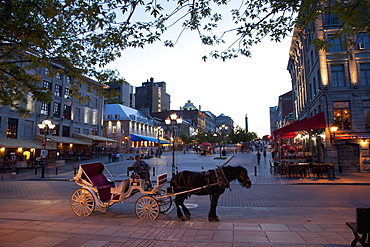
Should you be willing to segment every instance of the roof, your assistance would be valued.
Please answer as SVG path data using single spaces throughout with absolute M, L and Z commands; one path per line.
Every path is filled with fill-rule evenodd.
M 120 104 L 106 104 L 104 107 L 104 119 L 105 121 L 112 120 L 128 120 L 140 122 L 150 124 L 152 124 L 153 120 L 152 119 L 148 119 L 144 114 L 137 110 Z

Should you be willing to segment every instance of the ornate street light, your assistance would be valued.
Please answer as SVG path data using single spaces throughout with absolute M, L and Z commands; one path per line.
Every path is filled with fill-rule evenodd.
M 338 129 L 338 126 L 333 125 L 329 128 L 330 136 L 330 140 L 331 144 L 334 144 L 335 140 L 335 134 Z
M 225 124 L 221 124 L 223 125 L 219 126 L 219 129 L 221 133 L 221 138 L 222 138 L 220 142 L 220 157 L 221 159 L 221 154 L 222 152 L 221 147 L 222 149 L 221 141 L 224 141 L 224 131 L 228 129 L 228 128 Z
M 159 158 L 161 156 L 160 143 L 160 135 L 163 130 L 164 129 L 159 126 L 155 128 L 157 132 L 158 146 L 156 157 L 157 157 L 157 154 Z
M 39 129 L 44 133 L 44 140 L 42 144 L 43 145 L 43 149 L 41 152 L 40 158 L 41 156 L 43 159 L 41 174 L 41 178 L 43 178 L 45 177 L 45 173 L 46 157 L 48 153 L 46 149 L 47 137 L 48 133 L 49 135 L 49 130 L 53 130 L 55 128 L 55 124 L 52 123 L 51 120 L 50 120 L 46 118 L 42 122 L 38 124 Z
M 178 117 L 177 114 L 174 113 L 170 115 L 169 118 L 165 119 L 165 123 L 172 126 L 172 177 L 174 177 L 175 173 L 175 168 L 176 170 L 175 163 L 175 152 L 174 154 L 175 146 L 175 136 L 174 125 L 177 124 L 182 124 L 182 120 L 181 117 Z

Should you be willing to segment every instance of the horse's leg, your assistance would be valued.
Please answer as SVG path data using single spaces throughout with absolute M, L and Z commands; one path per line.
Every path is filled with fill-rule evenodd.
M 218 192 L 214 194 L 211 194 L 211 201 L 210 210 L 208 215 L 208 219 L 211 223 L 212 222 L 220 221 L 216 213 L 216 209 L 218 201 L 219 198 L 222 193 L 218 193 Z
M 180 195 L 177 195 L 175 198 L 175 202 L 177 211 L 177 215 L 180 220 L 184 221 L 186 220 L 185 216 L 184 216 L 181 208 L 182 208 L 183 203 L 185 199 L 186 198 Z
M 177 215 L 180 220 L 184 221 L 188 219 L 190 219 L 190 212 L 186 206 L 185 207 L 184 202 L 186 198 L 187 197 L 180 195 L 178 195 L 177 197 L 176 195 L 175 202 L 177 210 Z M 185 216 L 183 214 L 184 212 Z

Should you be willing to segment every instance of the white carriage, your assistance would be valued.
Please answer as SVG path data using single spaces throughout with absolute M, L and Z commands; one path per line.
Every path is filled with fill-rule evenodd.
M 134 174 L 129 178 L 120 182 L 117 187 L 112 176 L 106 168 L 105 165 L 99 162 L 95 162 L 95 163 L 83 164 L 79 166 L 78 172 L 72 180 L 82 187 L 73 192 L 70 201 L 72 211 L 78 216 L 90 216 L 97 206 L 104 210 L 111 206 L 117 202 L 121 202 L 139 192 L 144 195 L 137 199 L 135 206 L 135 213 L 139 219 L 148 219 L 153 220 L 157 219 L 160 213 L 163 213 L 169 210 L 172 204 L 172 200 L 171 196 L 167 196 L 164 190 L 162 190 L 163 185 L 167 182 L 167 174 L 158 175 L 153 189 L 149 191 L 145 189 L 145 181 Z M 104 170 L 109 177 L 108 179 L 104 173 Z

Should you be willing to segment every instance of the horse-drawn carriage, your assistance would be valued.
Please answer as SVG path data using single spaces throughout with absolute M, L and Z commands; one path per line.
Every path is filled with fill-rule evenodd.
M 70 202 L 72 210 L 77 216 L 90 216 L 97 206 L 102 210 L 106 209 L 114 204 L 114 203 L 121 202 L 139 192 L 143 195 L 135 202 L 135 213 L 139 219 L 148 219 L 155 220 L 159 215 L 159 213 L 163 213 L 169 210 L 172 204 L 172 198 L 169 196 L 165 196 L 165 191 L 161 189 L 167 181 L 167 174 L 162 174 L 157 176 L 156 185 L 152 190 L 148 191 L 145 187 L 145 181 L 134 174 L 129 178 L 124 180 L 117 186 L 112 176 L 103 164 L 99 162 L 94 163 L 84 164 L 79 166 L 79 170 L 75 177 L 70 181 L 74 181 L 82 187 L 73 192 Z M 104 170 L 109 177 L 109 178 L 104 174 Z
M 172 205 L 172 196 L 175 196 L 175 200 L 178 217 L 182 220 L 190 219 L 190 213 L 184 204 L 184 200 L 193 194 L 198 195 L 211 195 L 211 208 L 208 217 L 210 221 L 219 221 L 216 212 L 217 202 L 219 197 L 229 185 L 229 181 L 238 180 L 243 187 L 249 188 L 252 185 L 249 179 L 247 170 L 242 166 L 232 167 L 233 166 L 222 167 L 206 172 L 197 172 L 183 171 L 175 175 L 171 181 L 171 186 L 164 190 L 162 188 L 167 181 L 167 174 L 158 175 L 152 190 L 147 190 L 145 180 L 134 174 L 129 178 L 120 182 L 117 187 L 112 176 L 101 162 L 80 165 L 78 173 L 72 180 L 82 187 L 73 192 L 70 202 L 72 210 L 77 216 L 90 216 L 98 206 L 102 210 L 106 210 L 115 203 L 123 201 L 139 192 L 144 195 L 137 199 L 135 206 L 135 213 L 139 219 L 148 219 L 153 220 L 157 219 L 160 213 L 168 212 Z M 186 218 L 183 215 L 180 208 L 184 211 Z M 109 179 L 103 172 L 109 175 Z

